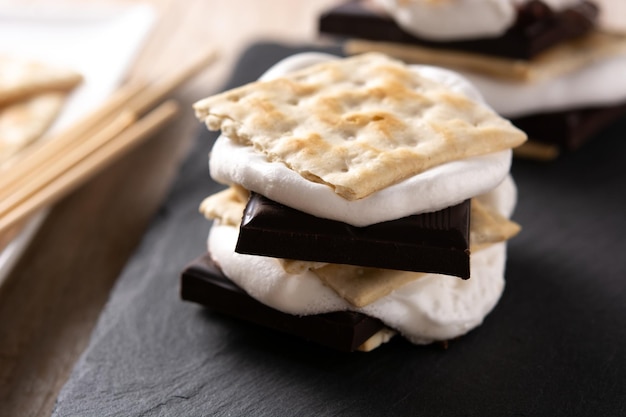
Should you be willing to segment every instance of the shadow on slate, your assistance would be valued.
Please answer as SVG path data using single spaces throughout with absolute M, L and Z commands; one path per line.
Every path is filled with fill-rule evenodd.
M 607 130 L 580 150 L 549 164 L 515 160 L 513 170 L 521 198 L 514 218 L 523 225 L 523 232 L 510 243 L 506 290 L 501 302 L 478 329 L 451 343 L 448 349 L 414 346 L 398 338 L 371 353 L 338 353 L 211 312 L 179 298 L 178 278 L 185 264 L 203 252 L 209 225 L 196 210 L 203 197 L 221 188 L 209 179 L 206 158 L 215 135 L 202 130 L 165 204 L 118 281 L 88 345 L 57 400 L 54 416 L 245 416 L 434 416 L 551 416 L 626 415 L 626 270 L 625 241 L 626 119 Z M 228 88 L 253 80 L 278 59 L 304 49 L 265 43 L 252 45 L 239 60 Z

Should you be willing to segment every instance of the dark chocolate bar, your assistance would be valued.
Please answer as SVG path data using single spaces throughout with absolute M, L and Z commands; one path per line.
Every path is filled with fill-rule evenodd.
M 589 139 L 616 120 L 626 114 L 626 103 L 612 106 L 587 108 L 531 115 L 512 119 L 513 124 L 525 131 L 530 139 L 544 143 L 557 145 L 562 149 L 568 151 L 576 150 Z
M 435 41 L 419 38 L 406 32 L 398 26 L 392 18 L 367 6 L 361 1 L 356 0 L 340 5 L 324 13 L 319 20 L 319 30 L 322 34 L 379 41 L 419 45 L 425 47 L 454 50 L 508 58 L 528 60 L 558 44 L 586 34 L 593 28 L 598 14 L 597 7 L 586 1 L 563 11 L 555 12 L 539 1 L 531 1 L 520 6 L 516 23 L 501 36 L 493 38 L 483 38 L 459 41 Z
M 306 316 L 297 316 L 284 313 L 258 302 L 227 278 L 207 253 L 189 264 L 181 274 L 181 299 L 201 304 L 215 311 L 283 332 L 341 351 L 354 351 L 372 336 L 385 327 L 380 320 L 355 312 L 345 311 Z
M 236 252 L 289 259 L 325 262 L 421 272 L 432 272 L 469 278 L 469 230 L 470 200 L 436 212 L 415 215 L 363 227 L 355 227 L 342 222 L 315 217 L 278 203 L 253 192 L 243 215 Z

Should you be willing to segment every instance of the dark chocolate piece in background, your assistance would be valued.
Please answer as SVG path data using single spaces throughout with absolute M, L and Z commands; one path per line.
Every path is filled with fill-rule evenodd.
M 418 38 L 405 32 L 389 17 L 375 11 L 370 7 L 365 6 L 361 0 L 353 0 L 335 7 L 321 16 L 319 22 L 319 29 L 321 33 L 352 38 L 359 38 L 378 41 L 416 44 L 421 46 L 478 53 L 488 55 L 529 60 L 540 53 L 560 43 L 586 34 L 593 28 L 598 15 L 598 8 L 592 2 L 584 1 L 563 11 L 556 13 L 541 1 L 533 0 L 519 6 L 518 17 L 515 25 L 499 38 L 487 38 L 464 41 L 435 42 Z M 528 134 L 529 138 L 538 142 L 556 145 L 562 150 L 571 151 L 576 149 L 626 112 L 626 105 L 620 104 L 613 106 L 587 108 L 530 115 L 512 119 L 513 123 Z
M 222 188 L 210 180 L 207 171 L 207 155 L 216 135 L 199 126 L 199 136 L 170 193 L 137 250 L 119 278 L 87 346 L 57 400 L 54 417 L 171 416 L 344 416 L 348 417 L 401 416 L 481 416 L 617 417 L 626 415 L 624 375 L 626 367 L 626 240 L 626 193 L 622 192 L 626 181 L 626 119 L 622 118 L 587 144 L 584 151 L 567 154 L 549 164 L 515 159 L 512 172 L 520 193 L 514 219 L 522 225 L 522 232 L 509 242 L 505 289 L 502 299 L 481 326 L 450 344 L 445 352 L 436 346 L 415 346 L 398 337 L 370 353 L 342 353 L 208 312 L 205 308 L 179 300 L 179 275 L 187 263 L 204 253 L 210 224 L 197 211 L 202 198 Z M 269 42 L 252 45 L 237 61 L 228 89 L 254 80 L 273 63 L 293 53 L 315 50 L 339 54 L 340 48 L 287 47 Z
M 183 300 L 195 302 L 208 307 L 212 310 L 301 338 L 340 351 L 350 352 L 354 351 L 372 336 L 385 327 L 379 320 L 357 312 L 343 311 L 307 316 L 297 316 L 284 313 L 267 306 L 254 299 L 225 276 L 207 253 L 187 266 L 181 275 L 181 296 Z M 271 333 L 266 337 L 272 337 Z
M 579 148 L 585 143 L 620 118 L 626 115 L 626 103 L 610 106 L 585 108 L 537 114 L 512 119 L 513 124 L 527 133 L 529 139 L 548 144 L 554 144 L 566 151 L 573 151 Z
M 385 42 L 393 42 L 417 45 L 432 48 L 454 50 L 500 57 L 529 60 L 541 53 L 563 42 L 586 34 L 593 28 L 599 10 L 588 1 L 560 12 L 553 12 L 540 1 L 532 1 L 521 6 L 516 23 L 501 36 L 496 38 L 482 38 L 460 41 L 435 41 L 419 38 L 404 31 L 390 17 L 375 11 L 358 0 L 354 0 L 337 6 L 319 17 L 319 33 L 326 35 L 339 36 L 345 38 L 357 38 Z
M 257 193 L 251 193 L 242 221 L 235 252 L 240 253 L 298 260 L 314 261 L 420 272 L 430 272 L 469 278 L 470 270 L 469 236 L 470 200 L 439 211 L 410 216 L 364 227 L 357 227 L 341 222 L 321 218 L 304 213 L 271 200 Z

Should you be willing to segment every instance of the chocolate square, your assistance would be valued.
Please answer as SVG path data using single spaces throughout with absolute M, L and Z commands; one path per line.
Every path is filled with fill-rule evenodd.
M 538 1 L 531 1 L 521 6 L 515 24 L 499 37 L 474 39 L 457 41 L 434 41 L 417 37 L 408 33 L 398 26 L 392 18 L 367 6 L 364 1 L 351 1 L 326 11 L 319 19 L 319 32 L 327 35 L 387 42 L 410 44 L 439 49 L 447 49 L 507 58 L 529 60 L 552 47 L 588 33 L 594 26 L 599 10 L 590 2 L 585 2 L 562 11 L 554 12 Z
M 182 273 L 180 290 L 182 299 L 198 303 L 218 312 L 298 337 L 336 350 L 349 352 L 354 351 L 372 336 L 385 327 L 380 320 L 356 312 L 344 311 L 306 316 L 297 316 L 281 312 L 263 304 L 251 297 L 243 290 L 227 278 L 207 253 L 189 264 Z
M 530 115 L 512 119 L 513 124 L 525 131 L 530 139 L 539 142 L 556 145 L 566 151 L 572 151 L 578 149 L 587 141 L 602 130 L 626 114 L 626 103 L 620 103 L 615 105 L 607 106 L 590 107 Z
M 342 222 L 316 217 L 275 202 L 259 194 L 252 193 L 244 213 L 235 252 L 241 253 L 298 260 L 324 262 L 420 272 L 430 272 L 469 278 L 469 234 L 470 200 L 439 211 L 410 216 L 364 227 L 357 227 Z

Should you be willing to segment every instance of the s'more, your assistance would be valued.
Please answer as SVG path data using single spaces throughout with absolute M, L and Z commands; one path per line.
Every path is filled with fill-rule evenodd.
M 601 10 L 594 1 L 580 0 L 353 0 L 339 4 L 319 17 L 319 33 L 342 39 L 347 54 L 375 51 L 383 52 L 411 63 L 438 65 L 458 71 L 475 86 L 494 110 L 528 134 L 529 142 L 516 150 L 516 155 L 550 160 L 563 153 L 575 150 L 626 113 L 626 35 L 617 33 L 610 33 L 600 27 L 598 17 Z
M 319 53 L 304 53 L 291 56 L 274 65 L 258 81 L 203 99 L 193 105 L 197 116 L 211 130 L 222 131 L 209 156 L 210 177 L 227 188 L 204 199 L 199 210 L 212 221 L 205 255 L 189 264 L 182 274 L 181 297 L 224 313 L 342 351 L 370 351 L 397 335 L 417 345 L 454 339 L 480 325 L 499 300 L 504 287 L 506 241 L 517 234 L 521 227 L 510 219 L 516 203 L 516 187 L 509 173 L 513 149 L 526 142 L 526 135 L 492 110 L 468 81 L 452 71 L 430 66 L 409 65 L 380 53 L 368 53 L 345 58 Z

